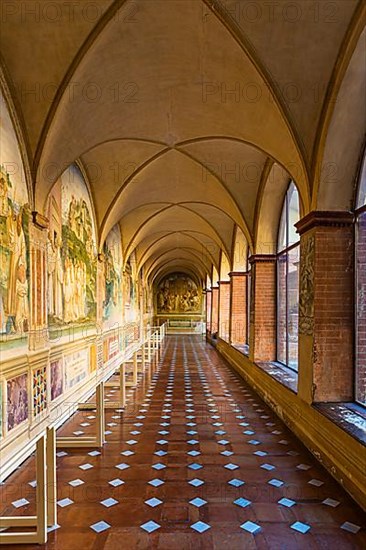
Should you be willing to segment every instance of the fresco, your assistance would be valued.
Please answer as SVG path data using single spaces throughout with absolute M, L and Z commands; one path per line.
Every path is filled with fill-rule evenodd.
M 47 388 L 46 371 L 46 367 L 42 367 L 33 371 L 32 380 L 33 378 L 33 415 L 36 416 L 42 412 L 47 408 Z
M 23 335 L 29 328 L 29 223 L 30 212 L 24 171 L 20 151 L 10 117 L 3 97 L 0 95 L 0 130 L 1 136 L 0 159 L 0 332 L 2 340 Z
M 103 248 L 105 272 L 105 292 L 103 302 L 103 319 L 105 328 L 110 328 L 122 325 L 123 300 L 122 287 L 122 271 L 123 267 L 122 258 L 122 247 L 120 227 L 117 224 L 110 232 L 107 237 Z
M 97 346 L 96 344 L 92 344 L 89 349 L 90 349 L 90 357 L 89 370 L 91 374 L 97 370 Z
M 138 296 L 138 287 L 136 271 L 136 261 L 133 253 L 128 260 L 127 260 L 123 274 L 123 297 L 125 321 L 127 323 L 136 321 L 139 315 Z
M 50 367 L 50 374 L 51 380 L 50 384 L 51 388 L 51 401 L 59 397 L 63 392 L 63 368 L 62 359 L 58 359 L 51 362 Z
M 132 272 L 131 263 L 129 259 L 126 264 L 125 269 L 123 275 L 123 300 L 125 309 L 130 309 L 133 301 L 133 285 Z
M 48 199 L 47 215 L 50 221 L 47 251 L 48 267 L 48 313 L 50 325 L 58 325 L 90 322 L 95 320 L 96 314 L 96 255 L 95 232 L 92 214 L 92 206 L 82 174 L 76 165 L 71 165 L 62 175 L 56 183 Z
M 4 409 L 3 400 L 3 384 L 1 380 L 0 383 L 0 439 L 2 438 L 3 434 L 3 413 Z
M 7 380 L 7 426 L 8 432 L 24 421 L 28 419 L 28 375 L 25 373 L 11 379 Z
M 104 339 L 103 344 L 103 358 L 105 363 L 117 356 L 120 350 L 119 347 L 119 337 L 117 333 L 116 333 Z
M 64 361 L 65 371 L 66 389 L 68 390 L 72 388 L 78 384 L 88 376 L 89 372 L 89 351 L 84 349 L 70 354 L 65 356 Z
M 166 314 L 199 313 L 201 312 L 202 304 L 201 306 L 202 298 L 201 293 L 196 283 L 191 278 L 184 274 L 180 273 L 175 273 L 167 276 L 160 282 L 157 291 L 157 312 Z

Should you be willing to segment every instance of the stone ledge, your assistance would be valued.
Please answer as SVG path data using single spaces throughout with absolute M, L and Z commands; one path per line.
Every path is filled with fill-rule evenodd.
M 248 357 L 249 355 L 249 346 L 244 344 L 236 344 L 238 345 L 231 344 L 232 347 L 241 353 L 245 356 Z
M 256 365 L 264 371 L 283 385 L 295 393 L 297 393 L 298 385 L 298 374 L 291 369 L 277 362 L 257 362 Z
M 366 446 L 366 408 L 363 407 L 354 403 L 339 402 L 337 403 L 319 403 L 313 404 L 313 407 L 322 414 L 333 422 L 339 427 L 356 439 L 363 445 Z
M 301 399 L 298 395 L 269 375 L 243 354 L 225 342 L 219 339 L 217 345 L 217 350 L 227 362 L 230 367 L 234 368 L 285 423 L 288 427 L 303 443 L 317 459 L 351 496 L 359 503 L 362 508 L 366 508 L 365 446 L 331 420 L 321 413 L 312 405 Z

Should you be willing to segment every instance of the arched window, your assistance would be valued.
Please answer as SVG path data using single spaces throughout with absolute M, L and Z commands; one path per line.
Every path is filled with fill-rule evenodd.
M 356 305 L 356 361 L 355 384 L 355 396 L 356 400 L 366 406 L 366 157 L 365 157 L 359 185 L 356 207 L 356 283 L 355 287 L 356 291 L 355 301 Z
M 277 360 L 295 370 L 298 370 L 298 314 L 299 292 L 299 276 L 300 242 L 294 225 L 299 219 L 299 196 L 295 184 L 291 182 L 286 193 L 281 216 L 278 238 L 277 259 Z

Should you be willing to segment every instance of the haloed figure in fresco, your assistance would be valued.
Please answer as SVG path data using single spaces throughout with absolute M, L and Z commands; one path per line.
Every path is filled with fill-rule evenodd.
M 9 175 L 1 165 L 0 170 L 0 298 L 0 330 L 2 334 L 19 336 L 28 331 L 29 319 L 29 296 L 28 273 L 28 224 L 29 214 L 27 205 L 17 204 L 11 197 L 12 184 Z
M 201 297 L 196 283 L 189 277 L 183 274 L 177 273 L 172 275 L 167 276 L 159 285 L 157 297 L 157 305 L 159 313 L 178 313 L 199 312 L 201 305 Z
M 28 418 L 28 395 L 27 386 L 28 374 L 23 374 L 7 381 L 7 413 L 8 431 L 14 428 Z
M 48 308 L 49 314 L 60 320 L 63 318 L 63 291 L 64 273 L 61 256 L 61 249 L 62 243 L 55 230 L 53 236 L 49 235 L 49 239 L 47 244 L 48 286 Z
M 64 325 L 84 323 L 93 320 L 95 316 L 96 255 L 94 233 L 90 202 L 82 175 L 77 167 L 72 165 L 61 176 L 50 193 L 48 207 L 48 217 L 50 221 L 50 228 L 47 247 L 48 269 L 48 308 L 49 324 L 58 327 Z

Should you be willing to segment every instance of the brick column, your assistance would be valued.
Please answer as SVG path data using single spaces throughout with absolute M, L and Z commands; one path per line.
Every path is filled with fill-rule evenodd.
M 312 212 L 296 224 L 300 237 L 300 292 L 299 315 L 299 396 L 308 402 L 335 401 L 353 400 L 354 345 L 354 241 L 353 214 L 349 212 Z
M 366 394 L 366 210 L 358 218 L 358 226 L 357 231 L 358 235 L 356 252 L 357 258 L 357 285 L 356 290 L 358 298 L 357 313 L 356 353 L 356 399 L 363 401 Z
M 230 307 L 230 281 L 220 281 L 219 284 L 219 335 L 223 340 L 228 341 L 229 339 Z
M 212 287 L 211 313 L 211 334 L 217 333 L 218 331 L 218 326 L 219 304 L 219 287 Z
M 249 260 L 252 266 L 250 329 L 250 359 L 253 361 L 274 361 L 276 358 L 276 255 L 252 255 Z
M 247 324 L 247 294 L 248 274 L 245 272 L 230 272 L 230 322 L 229 335 L 230 343 L 234 345 L 239 344 L 244 344 L 246 340 Z
M 210 290 L 206 290 L 206 332 L 211 333 L 211 319 L 212 295 L 212 291 Z

